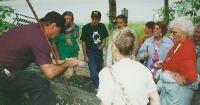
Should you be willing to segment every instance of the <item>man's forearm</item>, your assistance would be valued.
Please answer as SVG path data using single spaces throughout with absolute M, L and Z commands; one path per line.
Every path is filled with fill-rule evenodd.
M 55 73 L 56 71 L 55 76 L 56 76 L 63 73 L 63 72 L 69 68 L 67 64 L 64 62 L 60 64 L 57 64 L 56 66 Z
M 67 65 L 64 63 L 61 64 L 48 64 L 42 65 L 40 66 L 44 74 L 47 78 L 51 80 L 52 79 L 56 76 L 62 73 L 63 72 L 65 72 L 63 71 L 67 69 Z
M 104 38 L 102 42 L 102 47 L 104 48 L 106 44 L 106 38 Z

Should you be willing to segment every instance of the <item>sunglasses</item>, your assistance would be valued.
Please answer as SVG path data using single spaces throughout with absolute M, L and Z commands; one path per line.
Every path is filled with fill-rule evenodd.
M 169 30 L 170 34 L 172 33 L 175 37 L 177 33 L 176 31 L 175 31 Z

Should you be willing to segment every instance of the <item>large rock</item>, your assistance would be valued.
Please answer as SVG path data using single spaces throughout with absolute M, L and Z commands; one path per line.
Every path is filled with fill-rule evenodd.
M 77 101 L 78 105 L 99 105 L 99 101 L 95 95 L 94 93 L 89 93 L 86 91 L 80 89 L 76 87 L 69 86 L 71 92 L 73 97 L 75 97 L 76 101 Z M 72 99 L 72 98 L 69 93 L 69 89 L 66 88 L 63 84 L 54 82 L 51 82 L 52 85 L 52 89 L 57 95 L 58 104 L 56 105 L 71 105 L 73 104 Z
M 74 96 L 78 104 L 76 105 L 99 105 L 99 101 L 95 95 L 95 93 L 90 93 L 86 91 L 80 89 L 76 87 L 69 86 L 70 90 L 72 94 L 72 96 Z M 58 82 L 51 81 L 50 84 L 51 82 L 51 87 L 54 92 L 57 96 L 57 104 L 55 105 L 73 105 L 72 98 L 70 94 L 69 93 L 69 89 L 65 88 L 67 87 L 65 86 L 61 83 L 56 83 Z M 22 96 L 20 99 L 20 103 L 22 103 L 19 105 L 31 105 L 30 102 L 29 98 L 27 94 L 25 94 L 23 98 Z M 1 94 L 0 95 L 0 105 L 7 105 L 7 103 L 12 100 L 10 100 L 6 97 Z
M 75 75 L 70 79 L 68 83 L 68 87 L 69 87 L 71 92 L 75 98 L 78 104 L 79 105 L 99 105 L 99 101 L 100 102 L 96 96 L 95 97 L 95 92 L 90 89 L 90 81 L 89 77 L 83 76 L 78 75 L 80 76 Z M 58 77 L 52 81 L 50 81 L 51 85 L 51 88 L 57 96 L 57 104 L 55 105 L 73 105 L 72 98 L 70 94 L 69 93 L 69 89 L 64 85 L 63 80 L 61 77 Z M 29 96 L 26 94 L 24 94 L 24 97 L 20 98 L 21 105 L 31 105 L 30 102 Z M 10 100 L 6 97 L 0 93 L 0 105 L 7 105 L 7 103 L 12 100 Z M 29 70 L 36 72 L 40 75 L 43 76 L 41 72 L 37 66 L 33 65 L 29 67 Z

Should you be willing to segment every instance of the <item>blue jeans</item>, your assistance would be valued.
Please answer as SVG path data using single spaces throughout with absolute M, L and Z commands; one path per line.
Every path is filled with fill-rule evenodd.
M 99 79 L 98 75 L 100 71 L 103 67 L 103 51 L 99 51 L 87 50 L 87 53 L 89 61 L 88 65 L 89 67 L 91 78 L 93 88 L 97 89 L 99 84 Z

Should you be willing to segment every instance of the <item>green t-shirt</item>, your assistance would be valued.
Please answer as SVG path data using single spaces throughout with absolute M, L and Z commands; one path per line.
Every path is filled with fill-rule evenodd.
M 78 33 L 79 36 L 79 26 L 75 24 L 74 27 L 74 29 L 67 34 L 65 33 L 61 33 L 52 41 L 54 42 L 56 46 L 61 59 L 64 60 L 62 59 L 74 57 L 78 57 L 79 46 L 76 40 L 76 34 L 74 33 Z M 71 38 L 72 45 L 68 45 L 66 41 L 68 37 L 67 35 L 70 35 L 70 40 Z

